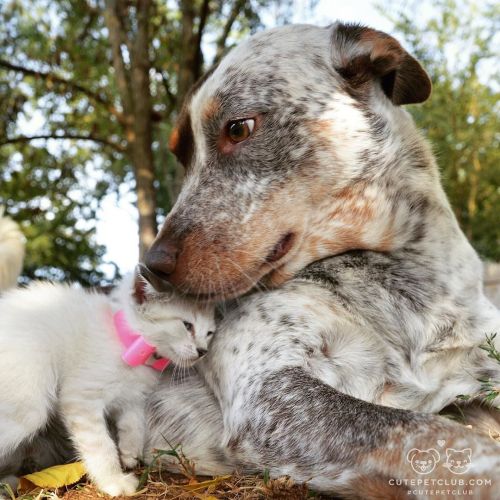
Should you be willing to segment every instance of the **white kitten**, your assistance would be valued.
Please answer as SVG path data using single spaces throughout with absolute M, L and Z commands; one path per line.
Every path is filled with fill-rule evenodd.
M 171 290 L 161 289 L 161 283 L 142 266 L 134 276 L 125 279 L 111 297 L 64 285 L 44 282 L 34 283 L 27 288 L 7 292 L 0 300 L 0 351 L 2 355 L 0 366 L 0 463 L 47 425 L 49 418 L 56 413 L 61 416 L 91 478 L 101 490 L 111 495 L 129 495 L 135 492 L 138 482 L 134 475 L 123 473 L 120 462 L 127 468 L 133 468 L 142 454 L 144 439 L 144 414 L 145 400 L 156 384 L 160 371 L 167 362 L 162 357 L 184 366 L 190 366 L 205 353 L 215 327 L 213 308 L 200 306 L 180 297 Z M 108 431 L 106 418 L 112 418 L 116 425 L 118 438 L 118 450 Z

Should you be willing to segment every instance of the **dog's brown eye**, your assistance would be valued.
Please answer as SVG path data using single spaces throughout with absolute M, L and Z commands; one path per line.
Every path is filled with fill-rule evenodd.
M 233 143 L 239 143 L 247 139 L 252 133 L 254 129 L 255 123 L 255 119 L 243 119 L 229 122 L 227 130 L 228 136 Z

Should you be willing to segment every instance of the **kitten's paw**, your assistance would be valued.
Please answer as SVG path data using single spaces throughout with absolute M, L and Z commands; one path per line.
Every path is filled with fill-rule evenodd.
M 100 489 L 105 493 L 113 497 L 122 495 L 125 496 L 133 495 L 136 491 L 139 484 L 139 479 L 132 474 L 123 474 L 116 478 L 111 481 L 98 485 Z
M 122 454 L 121 456 L 121 460 L 122 464 L 125 469 L 133 469 L 138 466 L 139 461 L 140 460 L 136 457 L 129 455 Z

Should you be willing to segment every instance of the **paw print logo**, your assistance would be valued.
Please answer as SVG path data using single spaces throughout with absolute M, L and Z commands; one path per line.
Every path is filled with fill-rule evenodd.
M 442 465 L 447 468 L 455 474 L 463 474 L 468 471 L 471 464 L 471 458 L 472 450 L 468 448 L 460 450 L 456 450 L 452 448 L 446 448 L 446 463 Z
M 408 453 L 406 459 L 411 465 L 414 471 L 419 474 L 429 474 L 435 469 L 436 465 L 440 460 L 440 455 L 438 451 L 433 448 L 425 450 L 421 450 L 416 448 L 412 448 Z

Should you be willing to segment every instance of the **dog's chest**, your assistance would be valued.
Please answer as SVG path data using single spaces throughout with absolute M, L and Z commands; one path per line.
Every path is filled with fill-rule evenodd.
M 223 323 L 214 341 L 206 373 L 207 378 L 223 405 L 243 408 L 251 393 L 259 391 L 259 375 L 292 366 L 300 366 L 320 380 L 342 392 L 364 400 L 390 406 L 427 411 L 436 411 L 474 387 L 475 382 L 465 370 L 469 346 L 465 346 L 463 337 L 455 333 L 454 326 L 448 331 L 442 326 L 455 323 L 411 320 L 411 313 L 405 318 L 413 325 L 408 331 L 398 330 L 399 335 L 392 335 L 367 321 L 359 321 L 359 315 L 345 309 L 322 288 L 310 283 L 296 283 L 278 291 L 261 295 L 248 300 L 236 308 Z M 441 338 L 436 333 L 437 329 L 444 332 Z

